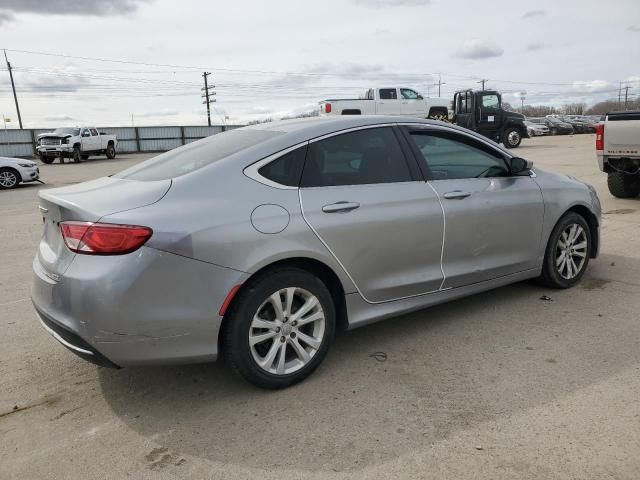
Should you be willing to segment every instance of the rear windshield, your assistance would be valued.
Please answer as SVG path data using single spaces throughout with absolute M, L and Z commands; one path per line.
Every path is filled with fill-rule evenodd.
M 161 180 L 178 177 L 202 168 L 226 157 L 282 134 L 284 132 L 247 129 L 238 129 L 214 135 L 205 139 L 171 150 L 114 175 L 115 178 L 143 181 L 150 181 Z

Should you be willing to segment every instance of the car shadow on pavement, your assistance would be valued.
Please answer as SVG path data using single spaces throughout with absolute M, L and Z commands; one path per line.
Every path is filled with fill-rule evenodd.
M 164 368 L 98 369 L 103 396 L 118 417 L 129 427 L 175 453 L 257 468 L 293 468 L 305 470 L 355 471 L 369 465 L 387 462 L 412 452 L 426 449 L 456 432 L 499 417 L 508 416 L 559 399 L 640 363 L 636 310 L 640 309 L 640 286 L 626 285 L 636 293 L 634 302 L 615 302 L 619 291 L 608 283 L 616 276 L 614 264 L 624 264 L 627 273 L 640 271 L 640 260 L 603 255 L 587 273 L 584 286 L 568 290 L 548 290 L 527 281 L 339 334 L 325 362 L 303 383 L 282 391 L 262 391 L 235 377 L 224 363 Z

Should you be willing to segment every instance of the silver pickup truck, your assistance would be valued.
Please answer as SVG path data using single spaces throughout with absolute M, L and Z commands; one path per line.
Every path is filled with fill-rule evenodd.
M 608 187 L 611 194 L 619 198 L 634 198 L 640 195 L 640 111 L 627 111 L 607 114 L 604 121 L 596 126 L 596 150 L 599 166 L 602 171 L 608 174 Z

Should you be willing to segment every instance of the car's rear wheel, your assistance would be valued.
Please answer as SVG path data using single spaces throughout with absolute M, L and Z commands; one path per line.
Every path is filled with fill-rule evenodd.
M 591 235 L 590 228 L 586 220 L 580 215 L 574 212 L 569 212 L 560 219 L 554 228 L 549 239 L 545 254 L 542 273 L 540 279 L 543 284 L 549 287 L 562 289 L 571 287 L 580 281 L 588 265 L 591 251 Z
M 20 174 L 16 170 L 9 168 L 0 169 L 0 189 L 8 189 L 15 188 L 21 181 Z
M 631 175 L 621 172 L 613 172 L 608 174 L 607 182 L 610 193 L 617 198 L 636 198 L 640 193 L 640 174 Z
M 327 352 L 335 332 L 335 308 L 331 295 L 322 281 L 306 271 L 295 268 L 288 268 L 268 273 L 253 281 L 239 292 L 224 322 L 222 344 L 223 353 L 234 371 L 256 386 L 271 389 L 284 388 L 305 379 L 321 363 Z

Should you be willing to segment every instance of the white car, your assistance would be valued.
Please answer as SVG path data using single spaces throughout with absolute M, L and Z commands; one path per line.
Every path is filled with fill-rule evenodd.
M 9 189 L 14 188 L 22 182 L 24 183 L 38 181 L 39 179 L 39 169 L 36 162 L 17 158 L 0 157 L 0 189 Z
M 542 124 L 538 124 L 525 120 L 525 125 L 527 128 L 528 133 L 530 137 L 546 135 L 549 135 L 549 129 L 546 125 Z

